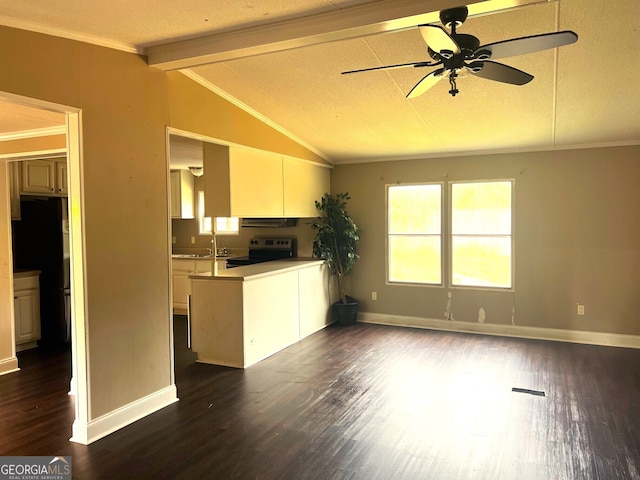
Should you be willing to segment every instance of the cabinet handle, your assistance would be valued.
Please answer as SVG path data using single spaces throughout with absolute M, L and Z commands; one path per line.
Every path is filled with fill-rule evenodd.
M 51 188 L 51 191 L 54 192 L 55 192 L 55 188 Z

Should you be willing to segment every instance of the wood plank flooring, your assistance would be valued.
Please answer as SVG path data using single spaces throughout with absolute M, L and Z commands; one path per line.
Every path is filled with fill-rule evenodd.
M 72 455 L 74 478 L 199 479 L 516 479 L 520 480 L 603 479 L 640 479 L 640 351 L 636 350 L 357 324 L 349 327 L 332 326 L 244 371 L 194 363 L 194 356 L 185 346 L 185 317 L 176 317 L 176 377 L 180 401 L 86 447 L 68 442 L 73 420 L 73 398 L 67 395 L 70 367 L 69 352 L 47 353 L 31 351 L 20 354 L 21 372 L 0 377 L 0 455 Z M 544 396 L 511 391 L 513 387 L 543 391 Z

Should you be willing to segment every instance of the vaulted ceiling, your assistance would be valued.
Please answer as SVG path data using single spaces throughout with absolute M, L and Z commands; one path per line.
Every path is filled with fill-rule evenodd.
M 458 80 L 459 95 L 449 96 L 449 83 L 443 80 L 420 97 L 411 100 L 404 97 L 430 69 L 406 68 L 342 75 L 342 71 L 429 60 L 425 43 L 415 25 L 438 22 L 437 10 L 459 5 L 454 0 L 263 0 L 207 1 L 155 0 L 92 2 L 81 0 L 35 0 L 27 2 L 0 0 L 0 24 L 68 37 L 147 55 L 150 65 L 167 70 L 176 68 L 280 129 L 334 163 L 486 152 L 536 150 L 640 143 L 640 5 L 637 0 L 508 0 L 470 1 L 470 17 L 457 31 L 478 37 L 482 45 L 516 37 L 573 29 L 580 37 L 575 45 L 499 60 L 535 76 L 533 81 L 521 87 L 470 76 Z M 10 121 L 15 109 L 0 108 L 0 133 L 30 127 Z

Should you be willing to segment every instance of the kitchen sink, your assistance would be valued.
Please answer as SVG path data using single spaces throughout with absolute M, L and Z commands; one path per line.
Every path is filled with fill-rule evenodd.
M 175 258 L 213 258 L 212 255 L 208 254 L 173 254 L 172 257 Z

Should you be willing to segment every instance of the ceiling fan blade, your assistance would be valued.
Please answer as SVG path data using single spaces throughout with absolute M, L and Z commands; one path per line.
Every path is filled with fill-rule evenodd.
M 482 59 L 482 53 L 488 51 L 491 59 L 497 59 L 526 54 L 567 45 L 577 41 L 578 35 L 572 31 L 562 31 L 507 40 L 486 45 L 479 47 L 475 53 L 477 58 Z
M 440 62 L 436 63 L 426 62 L 413 62 L 409 63 L 391 65 L 374 67 L 341 72 L 342 75 L 348 74 L 379 70 L 392 69 L 411 67 L 415 67 L 416 68 L 434 66 L 439 64 Z
M 434 51 L 440 53 L 444 51 L 452 52 L 452 54 L 456 54 L 460 53 L 460 49 L 458 45 L 448 33 L 441 26 L 435 25 L 420 25 L 419 29 L 422 36 L 429 48 Z
M 519 85 L 523 85 L 531 81 L 535 77 L 525 72 L 517 69 L 500 63 L 489 61 L 482 62 L 478 61 L 468 65 L 468 69 L 477 76 L 487 79 L 510 84 Z
M 444 69 L 441 68 L 431 72 L 418 82 L 407 95 L 406 98 L 409 99 L 417 97 L 423 94 L 432 87 L 439 81 L 443 78 Z

